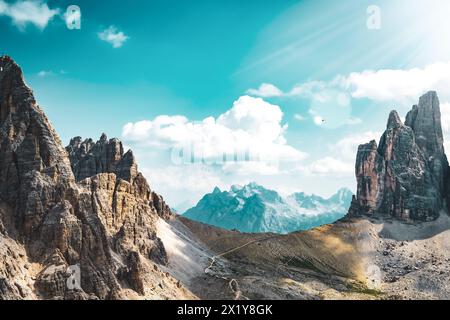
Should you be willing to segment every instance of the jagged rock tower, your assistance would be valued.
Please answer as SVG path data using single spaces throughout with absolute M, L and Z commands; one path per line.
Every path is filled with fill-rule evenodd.
M 404 125 L 395 110 L 390 113 L 386 130 L 380 140 L 379 145 L 374 141 L 359 146 L 356 161 L 357 194 L 354 198 L 348 216 L 370 215 L 392 217 L 402 220 L 425 221 L 436 219 L 440 211 L 445 206 L 447 177 L 449 171 L 447 158 L 444 151 L 439 102 L 436 92 L 430 91 L 421 97 L 418 105 L 414 105 L 406 117 Z
M 183 290 L 176 280 L 161 272 L 157 265 L 167 263 L 164 245 L 156 235 L 156 220 L 170 217 L 170 210 L 159 195 L 151 191 L 144 177 L 139 173 L 132 152 L 123 154 L 122 144 L 116 139 L 107 140 L 105 135 L 95 144 L 90 140 L 84 143 L 78 138 L 73 139 L 66 152 L 52 126 L 34 99 L 32 91 L 25 84 L 20 67 L 10 57 L 4 56 L 0 58 L 0 299 L 112 299 L 138 297 L 174 298 L 177 293 L 184 297 Z M 70 272 L 80 269 L 80 283 L 66 285 Z

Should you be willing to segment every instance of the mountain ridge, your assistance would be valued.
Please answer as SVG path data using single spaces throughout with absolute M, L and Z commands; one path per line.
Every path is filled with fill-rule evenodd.
M 351 201 L 352 195 L 350 190 L 343 188 L 327 199 L 314 195 L 309 196 L 304 193 L 294 193 L 284 198 L 273 190 L 267 189 L 253 182 L 244 186 L 236 185 L 231 186 L 229 191 L 222 191 L 217 187 L 210 193 L 205 195 L 196 206 L 186 211 L 182 216 L 201 222 L 225 228 L 230 230 L 234 229 L 244 232 L 266 232 L 287 233 L 300 230 L 306 230 L 324 224 L 331 223 L 345 216 Z
M 153 196 L 145 179 L 138 171 L 132 155 L 121 155 L 120 171 L 114 172 L 103 167 L 82 180 L 76 179 L 69 156 L 52 126 L 34 98 L 33 93 L 24 82 L 22 70 L 9 56 L 1 56 L 0 61 L 0 283 L 0 299 L 95 299 L 190 298 L 195 297 L 175 279 L 161 271 L 159 266 L 167 265 L 167 256 L 164 245 L 156 233 L 156 222 L 163 217 L 168 217 L 162 198 Z
M 359 147 L 355 168 L 358 188 L 347 217 L 331 224 L 287 234 L 254 234 L 221 229 L 171 214 L 163 199 L 154 192 L 139 171 L 132 152 L 124 152 L 119 140 L 102 135 L 96 143 L 91 139 L 74 138 L 66 149 L 25 83 L 21 69 L 10 57 L 1 56 L 0 64 L 0 299 L 245 299 L 446 299 L 450 294 L 450 285 L 447 280 L 450 275 L 450 219 L 445 209 L 448 179 L 446 155 L 442 153 L 439 106 L 436 93 L 425 94 L 407 117 L 407 125 L 403 124 L 395 111 L 390 114 L 386 129 L 379 144 L 374 141 Z M 213 195 L 224 195 L 224 202 L 259 213 L 262 198 L 284 204 L 276 191 L 234 187 L 233 193 L 250 200 L 242 202 L 226 192 L 214 188 Z M 314 208 L 320 202 L 318 196 L 312 196 L 301 205 Z M 345 192 L 337 192 L 333 200 L 346 198 Z M 295 201 L 307 199 L 305 193 L 297 193 Z

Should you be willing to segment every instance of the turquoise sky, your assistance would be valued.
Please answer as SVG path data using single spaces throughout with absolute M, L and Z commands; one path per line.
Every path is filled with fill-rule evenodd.
M 216 184 L 226 189 L 230 184 L 254 181 L 284 192 L 299 191 L 329 195 L 342 186 L 354 188 L 354 177 L 348 166 L 353 166 L 356 145 L 349 142 L 376 137 L 384 128 L 389 110 L 396 108 L 403 115 L 425 90 L 437 89 L 443 103 L 450 101 L 445 85 L 450 83 L 446 75 L 426 66 L 450 61 L 450 45 L 448 39 L 450 3 L 444 0 L 334 1 L 327 0 L 281 1 L 266 0 L 142 1 L 97 0 L 73 1 L 26 1 L 60 11 L 42 29 L 31 22 L 19 25 L 11 13 L 1 7 L 12 7 L 17 1 L 0 0 L 0 52 L 12 56 L 22 67 L 28 82 L 65 143 L 75 135 L 98 137 L 104 131 L 110 136 L 122 137 L 127 145 L 134 148 L 142 168 L 153 185 L 175 205 L 192 203 Z M 231 109 L 234 101 L 247 94 L 257 97 L 256 89 L 264 83 L 277 87 L 281 93 L 262 96 L 265 101 L 279 106 L 283 114 L 281 125 L 288 125 L 283 134 L 286 144 L 308 155 L 294 171 L 295 164 L 282 164 L 278 173 L 246 174 L 213 166 L 199 168 L 208 175 L 193 176 L 191 182 L 200 179 L 207 181 L 194 191 L 174 185 L 173 181 L 181 178 L 169 160 L 169 150 L 160 151 L 122 136 L 124 124 L 153 119 L 160 115 L 181 115 L 192 121 L 200 121 L 211 116 L 215 118 Z M 61 15 L 71 3 L 82 8 L 81 30 L 68 30 Z M 99 34 L 112 26 L 128 38 L 118 48 L 100 38 Z M 380 9 L 380 29 L 367 28 L 368 8 L 372 4 Z M 360 75 L 383 70 L 399 71 L 398 77 L 382 73 L 378 79 Z M 413 77 L 407 72 L 415 68 L 419 74 L 413 84 L 408 84 Z M 296 87 L 311 90 L 300 94 L 291 94 Z M 318 98 L 319 93 L 331 98 L 324 101 Z M 198 172 L 184 167 L 184 172 Z

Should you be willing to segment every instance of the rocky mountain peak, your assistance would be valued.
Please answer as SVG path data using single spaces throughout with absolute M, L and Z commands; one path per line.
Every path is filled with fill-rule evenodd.
M 116 185 L 120 185 L 120 180 L 130 184 L 130 191 L 136 196 L 150 203 L 158 215 L 164 218 L 170 218 L 172 215 L 170 208 L 166 205 L 162 197 L 152 191 L 146 179 L 138 170 L 138 166 L 132 150 L 124 151 L 122 142 L 116 138 L 108 139 L 104 132 L 96 143 L 90 138 L 84 140 L 80 137 L 75 137 L 71 139 L 69 145 L 65 148 L 69 155 L 71 166 L 77 181 L 81 182 L 99 174 L 110 173 L 114 174 L 116 181 Z
M 6 55 L 5 55 L 0 57 L 0 76 L 1 78 L 5 77 L 14 78 L 14 79 L 19 86 L 23 86 L 24 84 L 23 76 L 21 68 L 19 67 L 12 58 Z
M 33 105 L 36 103 L 31 90 L 25 83 L 21 68 L 8 56 L 2 56 L 0 59 L 0 87 L 1 85 L 0 97 L 3 102 L 0 111 L 0 123 L 6 120 L 7 116 L 11 113 L 25 110 L 17 110 L 17 108 L 26 108 L 28 104 Z M 27 103 L 27 104 L 17 103 L 21 101 Z
M 387 125 L 387 129 L 392 129 L 397 128 L 403 125 L 403 124 L 396 110 L 392 110 L 389 115 Z
M 444 154 L 443 141 L 443 136 L 441 124 L 441 116 L 438 97 L 436 91 L 431 91 L 420 97 L 418 105 L 413 106 L 412 110 L 407 114 L 405 124 L 413 129 L 416 137 L 416 142 L 421 149 L 427 154 L 431 156 Z
M 163 274 L 154 264 L 167 264 L 167 257 L 164 245 L 156 234 L 156 224 L 160 217 L 170 218 L 170 210 L 159 195 L 151 191 L 145 178 L 139 172 L 132 152 L 124 153 L 122 143 L 117 139 L 108 140 L 105 134 L 96 143 L 91 139 L 73 138 L 65 150 L 58 136 L 23 80 L 21 68 L 10 57 L 0 57 L 0 261 L 0 299 L 113 299 L 122 298 L 126 295 L 142 296 L 156 294 L 144 289 L 157 287 L 161 296 L 177 287 L 175 280 Z M 66 285 L 70 268 L 76 268 L 81 274 L 81 281 L 75 289 Z M 164 290 L 168 286 L 173 286 L 171 290 Z M 33 264 L 33 271 L 28 267 Z
M 41 187 L 40 192 L 45 191 L 45 185 L 33 186 L 39 178 L 58 180 L 62 186 L 69 186 L 74 179 L 66 153 L 61 145 L 61 141 L 43 112 L 37 104 L 31 91 L 24 82 L 21 68 L 10 58 L 4 55 L 0 60 L 0 122 L 0 199 L 8 201 L 11 205 L 19 207 L 22 213 L 34 211 L 33 207 L 40 207 L 39 202 L 35 203 L 30 198 L 34 196 L 25 192 L 28 186 Z
M 448 163 L 444 151 L 439 102 L 436 92 L 430 91 L 422 96 L 419 101 L 406 116 L 405 124 L 403 125 L 396 111 L 392 111 L 389 116 L 386 130 L 382 136 L 378 148 L 375 141 L 359 146 L 356 161 L 357 194 L 349 211 L 349 215 L 356 215 L 367 214 L 394 217 L 403 220 L 414 220 L 425 221 L 437 218 L 444 204 L 448 167 Z
M 117 175 L 118 177 L 127 181 L 134 181 L 134 180 L 138 174 L 138 170 L 136 161 L 133 152 L 129 149 L 122 157 L 117 167 Z
M 124 176 L 126 170 L 123 166 L 123 162 L 124 152 L 122 143 L 117 139 L 112 139 L 108 140 L 106 134 L 103 134 L 98 141 L 94 143 L 92 139 L 85 139 L 83 142 L 81 137 L 76 137 L 72 139 L 66 149 L 69 155 L 71 166 L 77 180 L 77 182 L 100 173 L 119 173 L 115 171 L 124 171 Z M 129 163 L 132 159 L 130 166 L 135 164 L 134 158 L 130 159 L 128 155 L 126 161 Z M 118 166 L 122 161 L 122 167 Z
M 341 188 L 330 198 L 331 200 L 342 201 L 351 198 L 353 195 L 352 191 L 346 188 Z

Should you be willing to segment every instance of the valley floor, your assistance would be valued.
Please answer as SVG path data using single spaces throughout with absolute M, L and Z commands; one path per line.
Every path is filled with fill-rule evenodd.
M 450 273 L 450 218 L 444 212 L 437 221 L 417 225 L 377 220 L 359 219 L 340 221 L 332 225 L 323 226 L 309 231 L 292 233 L 288 235 L 266 234 L 245 234 L 221 229 L 191 221 L 180 217 L 168 223 L 162 220 L 158 223 L 158 235 L 162 238 L 169 256 L 168 272 L 181 281 L 200 299 L 448 299 L 450 291 L 448 277 Z
M 388 297 L 399 299 L 450 299 L 450 219 L 448 215 L 442 214 L 437 221 L 415 225 L 402 224 L 398 222 L 385 223 L 377 226 L 381 235 L 377 249 L 377 253 L 374 259 L 374 263 L 379 266 L 382 272 L 383 279 L 381 289 Z

